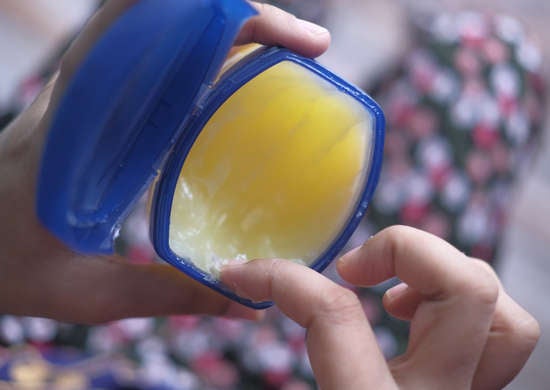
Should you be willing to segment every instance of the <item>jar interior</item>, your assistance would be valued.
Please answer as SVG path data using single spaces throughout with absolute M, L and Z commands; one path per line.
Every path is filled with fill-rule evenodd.
M 195 142 L 183 165 L 173 198 L 170 216 L 169 243 L 171 250 L 205 272 L 215 275 L 223 264 L 233 259 L 282 258 L 310 265 L 324 252 L 342 230 L 353 212 L 364 187 L 370 163 L 374 121 L 369 111 L 359 102 L 317 74 L 294 62 L 283 61 L 262 72 L 237 90 L 211 117 Z

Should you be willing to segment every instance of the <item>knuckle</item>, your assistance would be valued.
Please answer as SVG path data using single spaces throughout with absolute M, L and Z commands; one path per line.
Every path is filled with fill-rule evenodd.
M 489 264 L 481 260 L 475 259 L 470 259 L 464 264 L 467 264 L 470 272 L 465 275 L 467 277 L 462 280 L 461 287 L 465 295 L 470 297 L 477 302 L 481 304 L 495 306 L 500 292 L 500 283 L 496 274 Z
M 389 247 L 390 251 L 394 257 L 398 257 L 400 253 L 407 250 L 407 248 L 411 247 L 410 242 L 415 240 L 414 234 L 417 230 L 409 226 L 401 225 L 396 225 L 383 229 L 379 234 L 383 239 Z
M 265 268 L 271 283 L 281 272 L 281 270 L 288 262 L 288 260 L 284 260 L 276 258 L 277 259 L 269 259 L 269 264 L 267 268 Z
M 525 318 L 521 319 L 517 324 L 515 328 L 515 334 L 517 339 L 521 341 L 523 348 L 528 351 L 532 351 L 536 345 L 539 339 L 541 334 L 541 330 L 539 322 L 535 318 L 529 314 L 526 314 Z
M 363 313 L 362 307 L 356 294 L 348 289 L 338 285 L 334 285 L 333 287 L 325 289 L 322 292 L 319 308 L 319 313 L 324 316 L 330 316 L 333 321 L 342 322 L 355 321 L 358 315 Z
M 383 235 L 389 242 L 398 243 L 402 241 L 406 237 L 410 234 L 413 228 L 403 225 L 394 225 L 396 226 L 391 226 L 384 229 L 378 235 Z
M 267 267 L 267 270 L 268 290 L 271 295 L 273 292 L 273 287 L 275 283 L 275 280 L 280 271 L 281 265 L 281 260 L 277 259 L 271 259 L 273 260 L 269 260 L 269 267 Z

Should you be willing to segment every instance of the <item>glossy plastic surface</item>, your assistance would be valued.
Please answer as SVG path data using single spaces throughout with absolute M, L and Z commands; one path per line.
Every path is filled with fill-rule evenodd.
M 169 244 L 170 216 L 175 189 L 183 164 L 196 139 L 207 122 L 220 106 L 240 87 L 263 71 L 282 61 L 291 61 L 307 69 L 332 84 L 342 93 L 349 95 L 359 102 L 372 117 L 373 127 L 371 154 L 366 160 L 370 168 L 364 183 L 358 200 L 343 229 L 310 267 L 321 272 L 339 253 L 357 226 L 365 212 L 377 184 L 382 161 L 385 122 L 382 110 L 368 95 L 341 79 L 312 60 L 298 56 L 284 49 L 270 48 L 253 53 L 224 75 L 204 102 L 204 108 L 189 124 L 167 161 L 162 175 L 156 186 L 152 203 L 151 236 L 157 253 L 166 261 L 200 282 L 245 305 L 258 309 L 270 306 L 270 302 L 252 302 L 237 295 L 211 275 L 198 268 L 188 259 L 182 258 L 172 251 Z
M 126 12 L 102 37 L 85 60 L 70 83 L 53 119 L 44 151 L 38 182 L 37 210 L 40 219 L 54 234 L 74 250 L 84 253 L 112 253 L 114 238 L 121 222 L 135 201 L 139 198 L 162 167 L 167 155 L 216 76 L 243 23 L 256 13 L 245 0 L 210 0 L 192 1 L 170 0 L 142 0 Z

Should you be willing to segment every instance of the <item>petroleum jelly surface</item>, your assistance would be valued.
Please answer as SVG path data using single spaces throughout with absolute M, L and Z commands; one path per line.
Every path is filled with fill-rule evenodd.
M 313 73 L 297 64 L 286 61 L 274 66 L 257 76 L 234 93 L 208 121 L 186 159 L 177 184 L 171 211 L 170 244 L 172 251 L 181 257 L 189 260 L 204 271 L 216 276 L 220 266 L 231 259 L 284 258 L 309 264 L 322 253 L 342 229 L 357 201 L 367 168 L 372 128 L 371 115 L 356 101 Z

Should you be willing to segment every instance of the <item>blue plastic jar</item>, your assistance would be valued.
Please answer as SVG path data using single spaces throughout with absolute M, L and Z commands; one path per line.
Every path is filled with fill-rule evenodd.
M 333 86 L 335 90 L 359 103 L 372 120 L 371 146 L 365 160 L 365 178 L 343 226 L 310 263 L 313 269 L 322 271 L 342 248 L 359 223 L 373 194 L 380 171 L 384 134 L 384 117 L 381 109 L 370 97 L 330 72 L 313 60 L 301 57 L 281 48 L 264 48 L 250 53 L 220 76 L 219 71 L 243 23 L 256 13 L 247 2 L 240 0 L 207 0 L 190 2 L 178 0 L 164 0 L 161 7 L 157 0 L 144 0 L 139 2 L 116 21 L 96 44 L 72 79 L 53 118 L 44 150 L 38 185 L 37 208 L 39 217 L 49 230 L 76 252 L 88 254 L 112 253 L 115 238 L 122 222 L 137 201 L 155 182 L 151 203 L 151 239 L 159 257 L 198 281 L 247 306 L 261 308 L 269 306 L 269 302 L 252 302 L 237 295 L 218 281 L 214 275 L 196 266 L 192 260 L 172 251 L 169 238 L 170 217 L 176 185 L 186 158 L 207 122 L 233 94 L 256 77 L 279 63 L 289 61 Z

